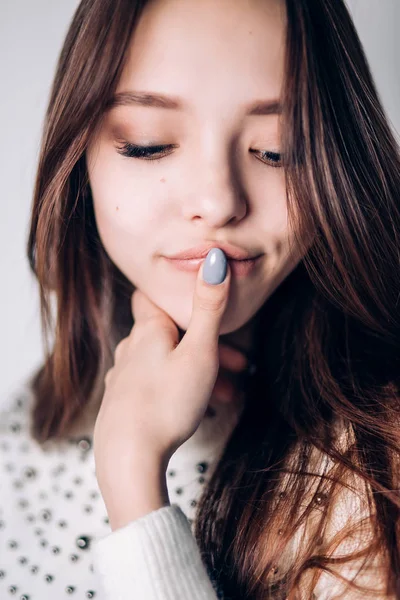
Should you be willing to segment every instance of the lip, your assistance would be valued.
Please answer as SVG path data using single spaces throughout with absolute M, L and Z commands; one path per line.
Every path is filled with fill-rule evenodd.
M 205 258 L 212 248 L 219 248 L 224 252 L 228 259 L 233 259 L 237 261 L 254 259 L 262 255 L 262 253 L 257 251 L 247 250 L 229 243 L 215 242 L 207 242 L 166 257 L 166 258 L 176 260 L 183 260 L 200 259 Z
M 240 260 L 230 259 L 228 258 L 229 265 L 233 275 L 237 277 L 242 277 L 247 276 L 257 268 L 261 261 L 262 255 L 251 259 Z M 187 259 L 173 259 L 165 257 L 168 263 L 179 270 L 186 272 L 197 272 L 205 258 Z

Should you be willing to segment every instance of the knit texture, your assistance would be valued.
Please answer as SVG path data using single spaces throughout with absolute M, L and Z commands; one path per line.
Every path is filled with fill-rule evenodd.
M 94 598 L 98 600 L 137 599 L 216 599 L 212 584 L 208 577 L 193 535 L 197 506 L 228 436 L 237 419 L 237 412 L 230 406 L 215 407 L 200 425 L 196 433 L 176 451 L 169 462 L 166 474 L 168 492 L 171 505 L 149 514 L 115 531 L 111 531 L 106 509 L 96 480 L 91 428 L 62 442 L 50 442 L 42 446 L 32 439 L 30 431 L 33 396 L 26 379 L 2 402 L 0 416 L 0 598 L 16 597 L 20 600 L 60 600 L 64 598 Z
M 178 448 L 168 464 L 166 476 L 170 505 L 147 514 L 116 530 L 111 531 L 105 506 L 96 480 L 91 428 L 67 440 L 40 445 L 30 437 L 32 393 L 26 381 L 10 395 L 0 414 L 0 598 L 16 597 L 20 600 L 59 600 L 66 597 L 105 600 L 213 600 L 223 597 L 217 593 L 217 585 L 208 575 L 193 534 L 198 503 L 229 436 L 239 417 L 238 407 L 223 405 L 216 407 L 214 416 L 205 417 L 193 436 Z M 364 593 L 349 592 L 339 579 L 324 573 L 319 580 L 313 598 L 319 600 L 332 600 L 341 596 L 347 600 L 364 599 Z M 352 518 L 364 516 L 356 496 L 347 493 L 335 504 L 333 530 L 339 530 Z M 378 586 L 378 563 L 362 576 Z M 356 575 L 361 563 L 356 562 L 340 572 L 346 576 Z M 305 543 L 304 532 L 299 531 L 293 540 L 293 550 Z M 339 548 L 339 552 L 357 549 L 350 540 Z M 384 593 L 373 598 L 389 598 Z
M 127 583 L 133 598 L 139 597 L 157 600 L 216 600 L 217 597 L 202 561 L 199 551 L 186 516 L 177 504 L 161 508 L 146 515 L 117 530 L 97 543 L 94 550 L 97 567 L 102 577 L 104 588 L 109 597 L 118 600 L 127 598 Z

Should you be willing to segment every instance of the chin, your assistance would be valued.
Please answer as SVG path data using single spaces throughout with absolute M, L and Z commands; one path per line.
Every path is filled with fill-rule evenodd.
M 246 323 L 239 321 L 236 319 L 229 318 L 229 316 L 226 312 L 221 322 L 220 331 L 220 335 L 225 335 L 236 331 L 242 327 Z M 171 319 L 175 322 L 178 327 L 181 339 L 184 333 L 189 326 L 190 318 L 184 319 L 182 317 L 177 316 L 177 320 L 170 314 Z
M 147 291 L 145 291 L 151 299 L 153 303 L 157 305 L 161 310 L 165 312 L 176 325 L 180 333 L 180 339 L 185 331 L 188 329 L 192 313 L 192 298 L 189 302 L 181 301 L 181 297 L 177 297 L 176 292 L 172 293 L 154 294 L 150 295 Z M 220 330 L 220 335 L 225 335 L 236 331 L 248 322 L 252 318 L 253 314 L 248 315 L 243 312 L 239 312 L 237 306 L 234 302 L 229 302 L 226 308 L 225 313 L 221 321 Z

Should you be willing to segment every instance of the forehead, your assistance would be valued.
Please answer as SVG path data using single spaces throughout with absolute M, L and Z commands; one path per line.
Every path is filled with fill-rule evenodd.
M 246 105 L 259 98 L 280 98 L 284 64 L 286 25 L 285 1 L 280 0 L 162 0 L 153 0 L 147 4 L 131 39 L 125 66 L 117 88 L 117 92 L 129 90 L 153 90 L 187 99 L 187 110 L 218 109 L 219 103 L 225 110 L 230 103 L 235 106 Z

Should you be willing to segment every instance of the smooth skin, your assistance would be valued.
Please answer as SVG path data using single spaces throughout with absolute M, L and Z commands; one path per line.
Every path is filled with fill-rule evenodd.
M 131 43 L 117 92 L 146 91 L 181 98 L 185 107 L 179 110 L 131 103 L 112 107 L 86 153 L 97 227 L 103 244 L 110 258 L 136 287 L 132 300 L 134 324 L 129 336 L 117 346 L 114 366 L 106 377 L 106 387 L 95 425 L 94 448 L 97 477 L 113 530 L 168 503 L 166 468 L 174 451 L 197 430 L 213 395 L 235 399 L 235 388 L 223 368 L 241 360 L 224 345 L 240 341 L 240 334 L 253 324 L 256 313 L 302 258 L 293 249 L 294 233 L 289 226 L 284 169 L 269 162 L 263 152 L 280 153 L 280 114 L 248 114 L 249 105 L 279 99 L 283 75 L 286 19 L 282 0 L 152 0 L 147 4 Z M 204 242 L 229 242 L 262 255 L 257 272 L 242 278 L 231 277 L 230 269 L 223 285 L 210 286 L 198 280 L 199 273 L 182 273 L 166 262 L 164 257 Z M 173 149 L 156 161 L 122 156 L 120 152 L 126 142 L 144 146 L 173 144 Z
M 219 370 L 219 338 L 221 321 L 226 308 L 231 278 L 230 268 L 223 283 L 214 286 L 201 280 L 204 261 L 197 274 L 192 315 L 188 329 L 180 342 L 178 327 L 171 318 L 138 289 L 132 294 L 132 311 L 135 321 L 129 336 L 120 342 L 115 351 L 115 366 L 108 371 L 105 379 L 106 389 L 94 428 L 94 452 L 97 478 L 107 510 L 111 528 L 117 529 L 153 510 L 169 504 L 165 475 L 168 462 L 177 448 L 193 435 L 204 416 Z M 142 474 L 143 480 L 138 484 L 138 473 Z M 236 361 L 240 363 L 240 357 L 236 356 Z

